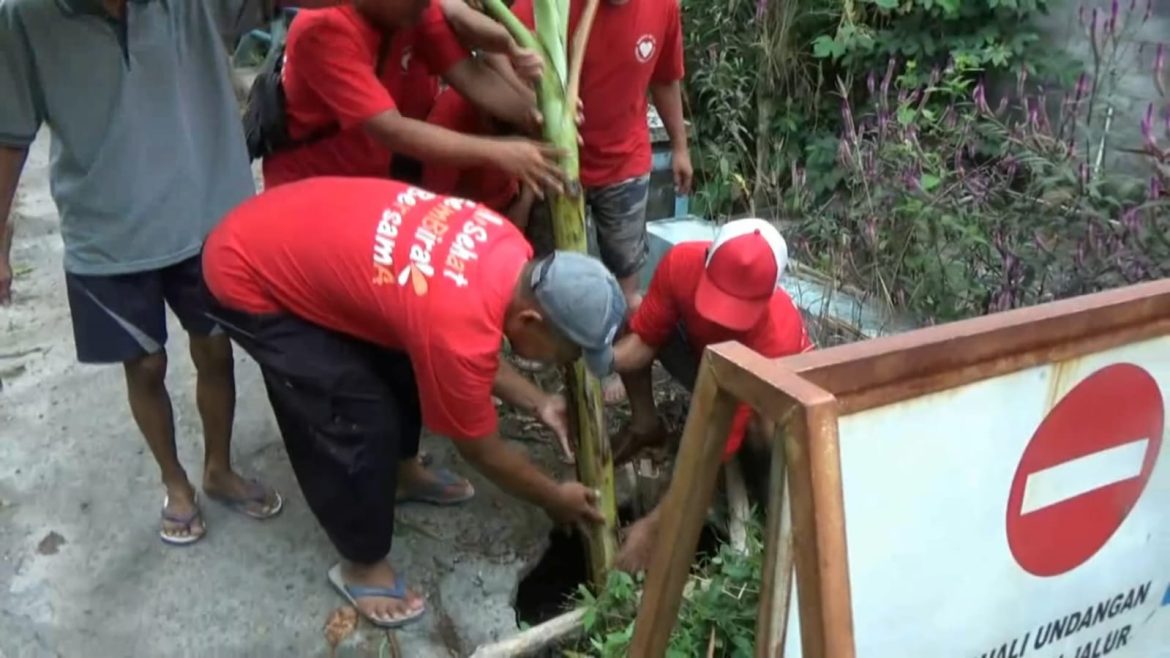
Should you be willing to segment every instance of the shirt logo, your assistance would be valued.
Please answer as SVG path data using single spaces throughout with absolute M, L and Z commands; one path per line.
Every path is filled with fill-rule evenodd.
M 408 70 L 413 54 L 411 46 L 408 46 L 403 49 L 400 61 L 401 68 L 404 73 Z
M 656 40 L 651 34 L 645 34 L 638 39 L 635 48 L 635 55 L 638 61 L 642 63 L 648 63 L 654 54 L 656 49 Z

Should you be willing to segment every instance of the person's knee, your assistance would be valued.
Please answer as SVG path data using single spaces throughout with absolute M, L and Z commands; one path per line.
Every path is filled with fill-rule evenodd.
M 190 355 L 199 376 L 228 377 L 232 376 L 234 365 L 231 343 L 227 336 L 223 334 L 208 336 L 190 336 Z
M 164 388 L 167 369 L 167 356 L 165 350 L 156 353 L 145 355 L 123 363 L 128 384 L 133 387 L 141 389 L 152 388 Z

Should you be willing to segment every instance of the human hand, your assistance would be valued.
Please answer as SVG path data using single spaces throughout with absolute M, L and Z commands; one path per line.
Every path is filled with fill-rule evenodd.
M 539 198 L 543 198 L 543 191 L 548 188 L 562 194 L 564 189 L 564 176 L 557 162 L 564 153 L 551 145 L 522 138 L 500 138 L 495 140 L 498 146 L 493 152 L 496 166 L 503 171 L 519 179 L 521 183 L 532 188 Z
M 685 148 L 673 150 L 672 159 L 672 168 L 675 187 L 678 194 L 685 195 L 691 192 L 693 180 L 693 169 L 689 151 Z
M 537 418 L 556 435 L 564 456 L 563 462 L 574 463 L 574 453 L 569 441 L 569 421 L 567 404 L 565 398 L 559 395 L 547 395 L 537 408 Z
M 11 287 L 14 276 L 13 271 L 7 257 L 0 257 L 0 305 L 8 305 L 11 301 Z
M 553 499 L 546 507 L 547 512 L 557 523 L 566 524 L 584 523 L 599 524 L 604 523 L 604 518 L 597 506 L 599 499 L 598 492 L 585 486 L 578 482 L 563 482 L 558 485 Z
M 514 69 L 521 79 L 534 84 L 538 83 L 543 74 L 544 66 L 544 58 L 537 52 L 527 48 L 523 48 L 513 41 L 512 46 L 508 55 Z
M 636 522 L 629 528 L 625 538 L 615 558 L 614 567 L 618 570 L 633 574 L 647 569 L 653 550 L 657 527 L 656 521 L 649 518 L 643 518 Z

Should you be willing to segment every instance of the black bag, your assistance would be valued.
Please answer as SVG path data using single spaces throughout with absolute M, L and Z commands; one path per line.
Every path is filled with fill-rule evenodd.
M 285 54 L 284 43 L 280 43 L 277 51 L 259 71 L 249 90 L 242 118 L 248 151 L 252 161 L 279 151 L 300 147 L 334 135 L 341 130 L 338 124 L 327 125 L 298 140 L 294 140 L 289 133 L 286 108 L 287 102 L 282 82 L 282 72 Z M 375 73 L 380 79 L 390 40 L 390 36 L 384 36 L 380 45 L 375 66 Z

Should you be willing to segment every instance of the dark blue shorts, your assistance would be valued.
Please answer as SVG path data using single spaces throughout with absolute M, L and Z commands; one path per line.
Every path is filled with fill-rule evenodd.
M 181 322 L 182 327 L 192 335 L 207 336 L 221 333 L 215 322 L 207 316 L 209 298 L 202 282 L 201 257 L 197 255 L 181 262 L 161 269 L 119 275 L 97 276 L 66 273 L 66 283 L 78 358 L 81 363 L 101 364 L 120 363 L 163 351 L 167 337 L 167 321 L 165 309 L 168 305 Z

